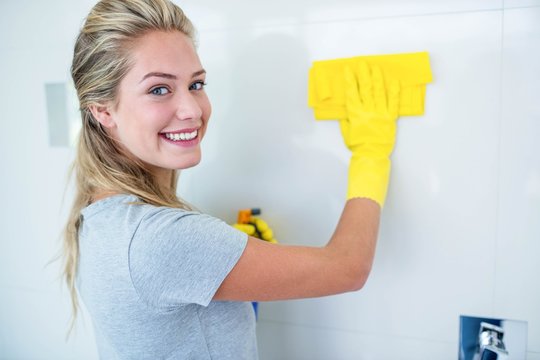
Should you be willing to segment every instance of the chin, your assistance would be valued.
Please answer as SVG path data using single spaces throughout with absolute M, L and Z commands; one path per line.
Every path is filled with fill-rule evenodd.
M 199 164 L 201 160 L 201 156 L 199 155 L 200 156 L 195 156 L 191 157 L 188 159 L 184 159 L 180 162 L 176 164 L 176 166 L 172 167 L 178 170 L 179 170 L 191 168 Z
M 183 164 L 183 165 L 176 168 L 178 170 L 188 169 L 194 167 L 200 163 L 200 161 L 196 161 L 198 162 L 195 162 L 187 164 Z

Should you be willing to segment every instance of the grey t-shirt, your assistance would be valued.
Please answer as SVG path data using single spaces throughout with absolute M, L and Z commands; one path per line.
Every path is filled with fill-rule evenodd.
M 79 235 L 80 253 L 77 286 L 83 302 L 92 317 L 100 358 L 108 359 L 257 359 L 254 310 L 249 302 L 212 301 L 213 296 L 224 279 L 237 262 L 247 244 L 247 236 L 218 219 L 196 212 L 149 205 L 129 205 L 138 199 L 131 195 L 116 195 L 94 203 L 82 210 L 83 220 Z

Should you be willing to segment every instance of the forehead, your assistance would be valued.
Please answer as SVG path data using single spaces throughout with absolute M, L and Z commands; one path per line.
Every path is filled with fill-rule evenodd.
M 179 76 L 183 74 L 190 74 L 202 68 L 200 61 L 192 41 L 188 36 L 178 31 L 165 32 L 159 31 L 152 31 L 142 36 L 133 43 L 130 52 L 133 64 L 129 75 L 136 76 L 143 76 L 148 72 L 152 71 L 173 73 Z

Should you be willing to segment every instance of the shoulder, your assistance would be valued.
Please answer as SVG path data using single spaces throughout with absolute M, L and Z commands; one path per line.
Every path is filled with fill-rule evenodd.
M 164 207 L 154 207 L 146 212 L 132 237 L 128 252 L 130 273 L 134 287 L 145 302 L 157 307 L 191 303 L 207 306 L 223 280 L 242 254 L 247 242 L 247 235 L 239 231 L 217 218 L 196 212 Z
M 109 219 L 122 218 L 137 218 L 151 223 L 160 221 L 165 218 L 178 217 L 189 215 L 198 214 L 197 212 L 174 208 L 153 205 L 144 202 L 135 195 L 127 194 L 116 194 L 98 199 L 80 211 L 84 219 L 91 219 L 97 217 L 104 217 Z
M 212 242 L 223 243 L 222 238 L 234 238 L 243 237 L 243 233 L 239 232 L 220 219 L 212 216 L 194 211 L 189 211 L 181 209 L 165 207 L 152 207 L 145 210 L 133 240 L 136 243 L 138 239 L 145 240 L 138 246 L 149 247 L 159 246 L 167 248 L 180 246 L 184 247 L 189 245 L 200 246 L 204 243 Z

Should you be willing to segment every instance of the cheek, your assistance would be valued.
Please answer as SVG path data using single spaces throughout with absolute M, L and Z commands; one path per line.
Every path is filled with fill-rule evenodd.
M 130 148 L 139 147 L 143 144 L 150 144 L 149 139 L 155 137 L 156 133 L 160 130 L 152 119 L 156 118 L 158 114 L 152 114 L 145 112 L 135 113 L 137 112 L 132 112 L 129 114 L 123 116 L 122 121 L 119 121 L 116 129 L 116 137 L 124 144 Z M 141 117 L 141 113 L 146 115 L 142 116 Z
M 131 129 L 124 129 L 124 131 L 128 131 L 132 133 L 137 133 L 144 136 L 149 136 L 156 135 L 153 133 L 158 133 L 169 123 L 175 112 L 173 106 L 152 106 L 155 104 L 146 105 L 140 104 L 142 106 L 134 107 L 131 116 L 128 120 L 129 124 L 124 124 Z
M 201 107 L 202 111 L 202 115 L 201 116 L 203 124 L 203 128 L 204 128 L 202 136 L 203 137 L 205 136 L 208 128 L 208 125 L 212 110 L 210 104 L 207 100 L 203 107 Z
M 205 122 L 209 122 L 208 121 L 211 115 L 212 110 L 210 102 L 208 98 L 205 93 L 205 96 L 202 98 L 200 103 L 199 104 L 200 108 L 201 106 L 202 113 L 202 117 Z
M 148 129 L 153 129 L 157 132 L 159 132 L 170 123 L 172 119 L 175 119 L 176 115 L 176 110 L 174 106 L 159 106 L 154 108 L 148 108 L 143 112 L 145 115 L 145 124 Z

